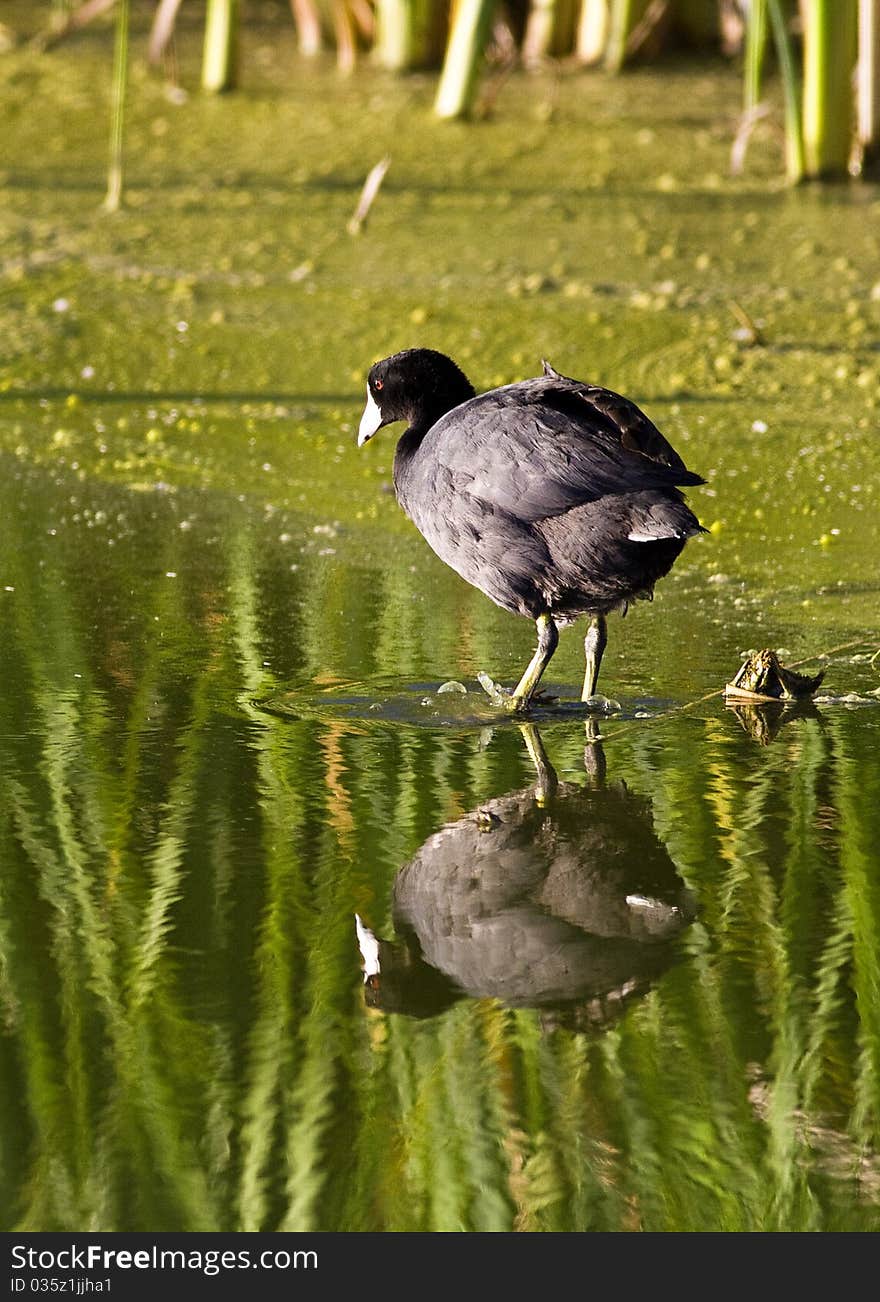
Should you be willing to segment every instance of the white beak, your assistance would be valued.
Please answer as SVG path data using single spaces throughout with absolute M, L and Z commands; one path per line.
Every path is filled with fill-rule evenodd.
M 359 425 L 358 442 L 358 447 L 362 447 L 366 442 L 370 440 L 381 426 L 383 421 L 381 412 L 368 387 L 366 405 Z

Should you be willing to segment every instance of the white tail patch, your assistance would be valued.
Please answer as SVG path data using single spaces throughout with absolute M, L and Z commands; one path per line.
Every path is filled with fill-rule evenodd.
M 634 530 L 627 535 L 628 540 L 638 542 L 648 542 L 657 541 L 680 535 L 665 533 L 649 533 L 644 531 Z

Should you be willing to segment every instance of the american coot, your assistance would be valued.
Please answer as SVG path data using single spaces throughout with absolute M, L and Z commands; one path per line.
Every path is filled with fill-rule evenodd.
M 558 642 L 558 628 L 585 614 L 591 618 L 585 641 L 586 669 L 582 699 L 593 697 L 607 637 L 605 616 L 636 598 L 652 598 L 654 583 L 668 572 L 689 537 L 704 531 L 676 486 L 701 484 L 643 412 L 629 400 L 606 389 L 562 376 L 544 362 L 544 375 L 477 395 L 457 364 L 440 352 L 422 348 L 403 351 L 376 363 L 369 372 L 366 405 L 359 427 L 358 446 L 362 446 L 383 426 L 405 419 L 407 428 L 397 443 L 392 477 L 398 502 L 440 558 L 502 608 L 536 620 L 539 646 L 509 700 L 512 709 L 526 709 Z

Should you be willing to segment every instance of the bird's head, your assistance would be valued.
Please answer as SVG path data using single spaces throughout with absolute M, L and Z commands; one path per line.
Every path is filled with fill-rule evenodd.
M 460 369 L 450 358 L 435 350 L 419 348 L 402 351 L 378 362 L 371 368 L 368 376 L 366 405 L 359 425 L 358 446 L 363 446 L 382 427 L 404 419 L 410 428 L 424 432 L 449 410 L 474 396 L 474 388 Z

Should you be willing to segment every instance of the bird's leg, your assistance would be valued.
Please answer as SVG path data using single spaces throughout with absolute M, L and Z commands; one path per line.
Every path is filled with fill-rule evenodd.
M 559 636 L 555 623 L 549 613 L 545 612 L 538 617 L 536 624 L 538 635 L 538 646 L 520 681 L 509 699 L 511 709 L 520 710 L 527 707 L 545 669 L 555 651 L 558 644 Z
M 586 701 L 595 694 L 601 661 L 607 642 L 607 627 L 605 617 L 601 615 L 596 615 L 591 618 L 584 644 L 585 649 L 586 667 L 584 683 L 581 700 Z
M 535 795 L 538 806 L 543 808 L 558 787 L 558 778 L 545 750 L 540 734 L 536 726 L 530 723 L 520 723 L 520 728 L 528 752 L 536 771 Z
M 586 742 L 584 750 L 584 762 L 589 787 L 600 788 L 604 785 L 606 771 L 606 762 L 598 722 L 592 717 L 588 717 L 585 724 L 585 732 Z

